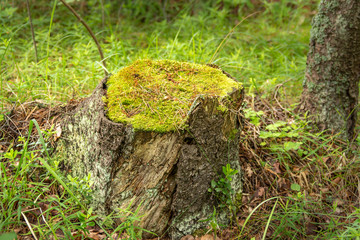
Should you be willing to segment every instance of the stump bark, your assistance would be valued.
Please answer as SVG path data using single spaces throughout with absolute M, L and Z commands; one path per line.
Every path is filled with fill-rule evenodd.
M 208 225 L 208 222 L 199 222 L 210 217 L 218 203 L 218 199 L 208 191 L 212 179 L 216 180 L 222 175 L 222 167 L 229 163 L 233 169 L 240 171 L 233 178 L 232 187 L 238 197 L 241 192 L 241 171 L 239 163 L 239 139 L 241 127 L 240 107 L 243 97 L 243 92 L 241 88 L 233 90 L 226 98 L 210 97 L 200 95 L 196 97 L 188 114 L 187 129 L 162 133 L 151 131 L 135 130 L 131 124 L 117 123 L 108 119 L 105 112 L 105 104 L 102 98 L 106 95 L 108 79 L 104 79 L 96 88 L 91 96 L 83 101 L 71 112 L 64 117 L 61 124 L 62 134 L 58 142 L 57 151 L 64 156 L 63 168 L 73 176 L 84 177 L 91 173 L 93 193 L 92 206 L 98 214 L 103 215 L 129 207 L 134 211 L 138 209 L 139 216 L 143 216 L 140 226 L 161 236 L 168 234 L 173 239 L 178 239 Z M 231 215 L 226 208 L 217 209 L 219 223 L 228 223 Z M 219 105 L 226 105 L 227 111 L 223 110 Z

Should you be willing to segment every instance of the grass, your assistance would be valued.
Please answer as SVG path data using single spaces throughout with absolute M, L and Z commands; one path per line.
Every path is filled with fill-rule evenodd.
M 104 9 L 97 0 L 71 2 L 94 31 L 103 48 L 109 73 L 114 73 L 138 59 L 168 59 L 198 63 L 213 63 L 220 66 L 241 82 L 246 89 L 248 97 L 244 112 L 247 119 L 241 145 L 247 157 L 242 163 L 245 173 L 242 213 L 239 217 L 241 228 L 230 231 L 233 237 L 243 238 L 320 239 L 358 239 L 360 230 L 358 200 L 359 143 L 350 144 L 337 140 L 335 136 L 311 133 L 305 118 L 301 119 L 292 112 L 292 107 L 298 100 L 304 75 L 311 20 L 318 2 L 309 0 L 254 1 L 242 0 L 238 6 L 232 1 L 187 1 L 123 1 L 122 5 L 117 2 L 103 1 Z M 38 49 L 39 63 L 35 62 L 34 50 L 24 1 L 3 0 L 0 5 L 0 121 L 15 106 L 34 101 L 53 105 L 88 96 L 104 76 L 96 46 L 81 24 L 60 4 L 55 1 L 30 1 Z M 124 209 L 121 216 L 111 215 L 100 219 L 90 209 L 88 203 L 91 193 L 89 179 L 79 179 L 66 176 L 58 168 L 59 159 L 46 156 L 46 149 L 52 147 L 34 137 L 24 135 L 10 141 L 1 128 L 0 163 L 0 233 L 15 231 L 19 237 L 35 236 L 40 239 L 56 238 L 83 239 L 87 236 L 106 236 L 106 231 L 111 235 L 137 239 L 142 230 L 135 227 L 141 217 Z M 42 130 L 45 140 L 53 137 L 53 130 Z M 126 221 L 116 227 L 114 219 L 125 216 Z M 229 230 L 221 231 L 215 228 L 216 234 L 224 237 Z
M 32 7 L 42 9 L 34 12 L 33 18 L 38 45 L 40 62 L 34 64 L 34 50 L 29 36 L 30 30 L 27 21 L 25 9 L 20 8 L 16 14 L 9 10 L 7 16 L 2 17 L 0 55 L 4 55 L 1 74 L 1 96 L 5 97 L 4 102 L 22 102 L 40 99 L 51 102 L 62 101 L 81 96 L 87 96 L 103 76 L 96 47 L 81 24 L 61 5 L 55 5 L 53 21 L 51 21 L 53 1 L 41 3 L 33 2 Z M 109 72 L 115 73 L 121 68 L 138 59 L 169 59 L 202 63 L 208 63 L 220 43 L 229 31 L 243 18 L 247 16 L 247 12 L 231 17 L 226 9 L 216 11 L 204 3 L 196 14 L 190 15 L 185 10 L 181 12 L 169 22 L 162 21 L 145 24 L 135 20 L 123 17 L 118 25 L 113 16 L 107 16 L 106 28 L 101 28 L 101 19 L 84 14 L 87 21 L 101 41 L 107 59 Z M 278 83 L 292 79 L 288 83 L 289 89 L 300 86 L 304 68 L 310 28 L 309 23 L 311 16 L 305 17 L 307 12 L 301 8 L 301 2 L 299 8 L 289 8 L 283 23 L 279 21 L 277 15 L 271 13 L 275 9 L 269 8 L 246 20 L 236 28 L 213 62 L 223 68 L 249 87 L 249 79 L 255 79 L 259 86 L 269 79 L 276 78 Z M 11 9 L 11 4 L 3 4 L 2 9 Z M 11 41 L 6 52 L 5 51 L 8 41 Z M 310 4 L 304 1 L 304 5 Z M 113 10 L 108 7 L 107 11 Z M 39 16 L 40 11 L 43 15 Z
M 102 218 L 101 222 L 97 219 L 101 217 L 93 214 L 92 209 L 88 207 L 91 198 L 90 177 L 82 179 L 68 175 L 67 177 L 58 169 L 59 159 L 49 156 L 49 149 L 44 137 L 50 138 L 54 132 L 41 131 L 37 122 L 33 119 L 30 123 L 28 138 L 19 138 L 18 142 L 21 149 L 20 153 L 12 147 L 0 158 L 0 187 L 1 199 L 0 204 L 2 211 L 0 218 L 0 233 L 15 231 L 21 237 L 31 236 L 35 239 L 81 239 L 94 233 L 93 225 L 98 227 L 96 234 L 110 239 L 120 237 L 124 235 L 136 240 L 141 235 L 142 229 L 134 225 L 141 220 L 136 212 L 131 212 L 127 209 L 123 209 L 118 215 L 111 214 Z M 39 135 L 39 141 L 35 143 L 30 143 L 30 136 L 34 125 Z M 116 227 L 112 227 L 114 218 L 122 218 L 123 222 Z M 106 229 L 111 229 L 111 235 Z
M 1 171 L 0 175 L 1 185 L 1 204 L 2 212 L 1 217 L 0 232 L 4 232 L 13 230 L 19 234 L 32 235 L 36 232 L 40 238 L 44 239 L 51 235 L 58 239 L 59 235 L 68 238 L 72 237 L 72 231 L 85 231 L 87 224 L 87 218 L 82 219 L 74 224 L 72 221 L 82 215 L 84 210 L 72 191 L 67 186 L 57 173 L 57 164 L 53 162 L 48 162 L 54 167 L 50 167 L 44 159 L 38 156 L 37 144 L 29 145 L 29 139 L 20 138 L 18 143 L 22 149 L 20 152 L 11 147 L 1 158 Z M 27 225 L 29 232 L 21 232 L 25 229 L 20 225 Z M 60 191 L 65 188 L 69 191 Z M 77 204 L 72 204 L 75 199 Z M 46 147 L 41 149 L 47 151 Z

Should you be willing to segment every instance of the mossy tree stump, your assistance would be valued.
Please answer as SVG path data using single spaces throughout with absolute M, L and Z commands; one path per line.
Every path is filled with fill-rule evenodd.
M 240 172 L 233 178 L 232 186 L 236 193 L 241 193 L 241 173 L 238 158 L 241 119 L 239 113 L 243 95 L 242 87 L 227 74 L 219 69 L 207 66 L 166 60 L 156 61 L 142 60 L 122 69 L 118 74 L 103 80 L 96 88 L 92 95 L 80 103 L 77 108 L 67 115 L 62 122 L 62 133 L 57 150 L 64 155 L 63 169 L 78 177 L 84 177 L 90 173 L 93 184 L 93 196 L 92 205 L 99 214 L 107 214 L 120 208 L 124 209 L 130 205 L 133 210 L 139 208 L 139 214 L 143 216 L 140 226 L 159 235 L 168 234 L 175 239 L 206 226 L 208 222 L 198 222 L 209 217 L 218 203 L 216 198 L 208 191 L 211 181 L 218 179 L 222 172 L 222 167 L 228 163 Z M 228 223 L 230 215 L 226 209 L 218 209 L 220 223 Z

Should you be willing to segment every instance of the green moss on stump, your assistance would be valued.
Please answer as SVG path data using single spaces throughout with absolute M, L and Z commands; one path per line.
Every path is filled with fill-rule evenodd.
M 200 95 L 225 97 L 230 92 L 241 87 L 241 84 L 228 77 L 221 70 L 204 65 L 168 60 L 138 60 L 131 65 L 122 69 L 116 74 L 112 75 L 107 82 L 108 87 L 106 103 L 107 103 L 108 116 L 113 122 L 129 123 L 133 125 L 134 129 L 147 131 L 166 132 L 172 131 L 186 127 L 186 122 L 190 108 L 196 97 Z

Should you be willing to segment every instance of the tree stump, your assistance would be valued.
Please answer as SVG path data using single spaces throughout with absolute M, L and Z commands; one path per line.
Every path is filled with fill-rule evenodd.
M 140 226 L 161 236 L 168 233 L 174 240 L 208 225 L 208 222 L 198 222 L 211 216 L 219 200 L 208 191 L 212 180 L 216 180 L 222 175 L 222 167 L 228 163 L 240 172 L 233 177 L 232 187 L 236 194 L 241 193 L 241 174 L 239 162 L 239 139 L 241 127 L 240 107 L 242 103 L 243 95 L 242 87 L 226 73 L 214 67 L 165 60 L 159 61 L 142 60 L 122 69 L 118 74 L 102 81 L 96 88 L 91 96 L 83 101 L 71 112 L 64 117 L 61 124 L 62 134 L 58 142 L 57 151 L 64 155 L 63 169 L 75 176 L 82 177 L 91 174 L 93 193 L 92 206 L 98 214 L 107 214 L 120 208 L 124 209 L 131 205 L 131 210 L 139 209 L 139 215 L 143 215 Z M 217 209 L 219 223 L 228 223 L 230 214 L 226 208 Z M 166 102 L 171 109 L 165 109 Z M 144 115 L 134 119 L 139 113 Z M 185 96 L 184 92 L 191 93 Z

